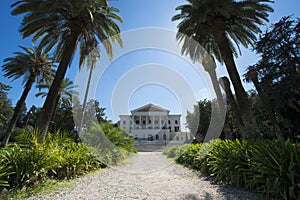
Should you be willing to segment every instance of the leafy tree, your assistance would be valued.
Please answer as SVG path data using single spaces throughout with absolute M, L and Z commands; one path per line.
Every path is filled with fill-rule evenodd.
M 94 100 L 92 99 L 88 101 L 85 109 L 86 109 L 84 118 L 83 122 L 82 127 L 86 129 L 87 128 L 91 125 L 92 122 L 101 123 L 99 124 L 103 123 L 110 122 L 105 115 L 105 108 L 100 107 L 100 104 L 98 100 Z
M 78 44 L 80 44 L 80 58 L 79 65 L 81 65 L 84 58 L 88 55 L 91 50 L 97 46 L 98 41 L 103 42 L 104 48 L 111 59 L 112 55 L 112 42 L 117 42 L 123 44 L 119 36 L 120 30 L 115 21 L 122 22 L 122 19 L 115 13 L 119 10 L 108 5 L 108 0 L 88 0 L 84 1 L 80 0 L 67 1 L 45 0 L 21 0 L 12 5 L 13 9 L 12 14 L 15 15 L 25 14 L 20 31 L 24 37 L 32 36 L 33 41 L 40 39 L 40 45 L 45 47 L 49 50 L 56 46 L 56 54 L 59 61 L 60 62 L 54 79 L 42 109 L 42 113 L 40 117 L 39 127 L 46 133 L 54 108 L 61 84 L 65 76 L 67 69 L 70 65 Z
M 94 106 L 96 118 L 98 122 L 98 123 L 102 124 L 100 123 L 105 123 L 109 122 L 110 124 L 111 120 L 108 120 L 105 113 L 106 108 L 104 108 L 100 107 L 100 102 L 97 100 L 94 101 Z
M 258 78 L 258 74 L 256 70 L 254 69 L 250 69 L 246 74 L 246 81 L 250 82 L 250 80 L 252 81 L 255 86 L 256 90 L 257 90 L 258 94 L 264 105 L 263 108 L 266 112 L 274 128 L 276 135 L 279 140 L 284 141 L 284 137 L 283 136 L 280 128 L 276 120 L 276 116 L 275 116 L 271 106 L 270 101 L 268 97 L 264 92 L 259 82 Z
M 300 131 L 299 127 L 300 121 L 300 87 L 299 89 L 300 81 L 300 76 L 299 72 L 300 62 L 300 19 L 293 20 L 290 15 L 282 18 L 279 22 L 275 24 L 261 36 L 254 49 L 261 57 L 258 63 L 248 68 L 248 71 L 254 71 L 257 75 L 257 84 L 259 85 L 262 95 L 263 93 L 268 100 L 262 100 L 268 106 L 275 118 L 276 122 L 280 124 L 280 128 L 285 131 L 285 137 L 294 138 L 300 135 Z
M 7 123 L 11 117 L 13 113 L 13 109 L 12 104 L 10 99 L 8 99 L 7 94 L 8 91 L 11 87 L 0 82 L 0 130 L 2 133 L 2 130 Z
M 118 147 L 126 151 L 133 152 L 135 152 L 134 144 L 135 142 L 133 138 L 129 136 L 122 135 L 124 131 L 110 123 L 104 123 L 100 124 L 93 122 L 90 127 L 86 130 L 82 132 L 82 135 L 83 141 L 95 147 L 100 147 L 100 149 L 106 149 L 110 151 L 116 151 L 116 147 Z
M 5 64 L 2 67 L 5 76 L 14 80 L 23 77 L 24 89 L 22 94 L 16 105 L 15 110 L 14 108 L 14 113 L 9 123 L 6 131 L 6 135 L 3 141 L 3 146 L 6 146 L 22 111 L 26 99 L 28 94 L 31 89 L 34 82 L 40 83 L 45 82 L 46 79 L 50 77 L 53 72 L 52 68 L 53 66 L 53 59 L 49 55 L 48 51 L 41 48 L 42 47 L 33 46 L 33 48 L 28 48 L 20 46 L 26 53 L 20 52 L 15 52 L 14 55 L 16 56 L 4 59 Z
M 201 135 L 203 138 L 205 137 L 208 130 L 209 124 L 210 124 L 211 116 L 212 102 L 208 100 L 204 99 L 206 100 L 199 101 L 196 106 L 195 104 L 194 107 L 193 112 L 189 112 L 188 110 L 186 118 L 187 126 L 190 130 L 192 134 L 196 137 Z
M 263 139 L 278 139 L 277 135 L 276 137 L 274 126 L 271 121 L 265 108 L 265 102 L 261 99 L 256 91 L 253 90 L 248 93 L 250 93 L 249 98 L 250 96 L 250 101 L 252 106 L 251 109 L 253 111 L 257 124 L 257 126 L 260 132 L 260 137 Z
M 74 121 L 72 109 L 72 106 L 64 101 L 60 101 L 60 102 L 56 110 L 54 118 L 52 120 L 53 123 L 52 132 L 59 130 L 66 132 L 70 132 L 74 131 Z
M 240 1 L 228 0 L 188 0 L 188 4 L 179 6 L 175 9 L 180 11 L 182 13 L 175 15 L 172 19 L 173 21 L 180 20 L 182 21 L 178 24 L 178 33 L 177 38 L 179 41 L 183 41 L 183 52 L 192 55 L 199 55 L 199 49 L 196 49 L 189 45 L 191 38 L 199 43 L 207 52 L 215 57 L 219 61 L 224 62 L 235 91 L 239 108 L 242 113 L 243 118 L 247 123 L 251 121 L 249 116 L 250 106 L 246 91 L 244 89 L 233 57 L 238 55 L 238 51 L 236 49 L 240 44 L 246 47 L 253 44 L 256 40 L 255 34 L 262 32 L 258 26 L 267 21 L 268 13 L 273 11 L 273 9 L 265 3 L 273 2 L 269 0 L 259 0 L 255 1 L 251 0 Z M 251 126 L 247 126 L 251 131 Z
M 23 126 L 20 128 L 29 127 L 27 126 L 34 127 L 35 129 L 36 125 L 38 116 L 38 114 L 40 110 L 40 109 L 33 105 L 32 105 L 30 109 L 29 109 L 24 117 L 22 122 Z

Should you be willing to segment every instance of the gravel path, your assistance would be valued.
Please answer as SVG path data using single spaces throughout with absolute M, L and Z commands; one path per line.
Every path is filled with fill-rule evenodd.
M 148 200 L 183 200 L 181 199 L 191 200 L 254 200 L 259 198 L 255 194 L 229 187 L 220 186 L 212 184 L 205 176 L 202 176 L 182 166 L 173 163 L 167 160 L 166 157 L 159 152 L 149 152 L 145 153 L 139 153 L 135 156 L 131 158 L 124 164 L 120 166 L 104 170 L 96 174 L 76 179 L 76 187 L 66 189 L 47 196 L 40 196 L 29 198 L 32 200 L 42 199 L 47 200 L 71 200 L 75 199 L 86 200 L 125 200 L 129 199 Z

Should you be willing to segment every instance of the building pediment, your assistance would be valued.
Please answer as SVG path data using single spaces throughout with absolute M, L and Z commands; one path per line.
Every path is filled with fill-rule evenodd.
M 131 111 L 132 113 L 141 112 L 165 112 L 169 113 L 170 111 L 166 109 L 156 105 L 154 105 L 150 103 L 151 104 L 148 104 L 146 105 Z

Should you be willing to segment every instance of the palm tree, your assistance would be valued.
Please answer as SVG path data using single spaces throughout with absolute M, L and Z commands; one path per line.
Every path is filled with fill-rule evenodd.
M 49 79 L 54 72 L 52 68 L 53 66 L 53 58 L 49 57 L 48 51 L 44 51 L 42 48 L 35 46 L 32 48 L 28 48 L 20 46 L 26 53 L 20 52 L 16 52 L 14 57 L 7 58 L 3 61 L 6 63 L 2 66 L 2 70 L 6 73 L 3 75 L 14 80 L 23 77 L 24 89 L 23 93 L 18 101 L 14 110 L 14 113 L 7 127 L 6 131 L 6 135 L 3 141 L 2 145 L 6 146 L 12 133 L 18 119 L 20 115 L 26 99 L 28 94 L 31 89 L 34 82 L 42 83 Z
M 222 130 L 222 126 L 223 126 L 222 122 L 225 117 L 226 113 L 225 105 L 222 93 L 220 89 L 219 83 L 216 72 L 216 65 L 214 57 L 207 52 L 203 47 L 199 45 L 199 43 L 192 38 L 188 37 L 180 32 L 177 34 L 177 38 L 180 42 L 183 41 L 183 43 L 181 51 L 182 54 L 189 55 L 191 59 L 195 62 L 200 62 L 203 66 L 204 70 L 209 74 L 217 99 L 217 104 L 213 101 L 212 105 L 212 109 L 215 109 L 215 113 L 219 113 L 218 114 L 212 117 L 211 123 L 209 127 L 213 127 L 215 129 L 212 131 L 210 131 L 210 134 L 206 135 L 204 141 L 207 141 L 213 138 L 216 138 L 220 135 L 218 135 Z
M 282 134 L 282 132 L 276 120 L 273 110 L 271 106 L 271 102 L 270 100 L 261 86 L 261 85 L 258 79 L 258 73 L 254 66 L 250 66 L 252 67 L 249 67 L 247 72 L 245 75 L 245 80 L 248 82 L 252 81 L 258 93 L 259 98 L 261 99 L 264 106 L 265 111 L 271 122 L 274 128 L 276 136 L 279 140 L 283 141 L 285 140 Z
M 65 76 L 67 69 L 70 65 L 78 44 L 80 44 L 80 56 L 79 65 L 81 66 L 83 60 L 98 43 L 101 42 L 110 58 L 112 58 L 112 43 L 117 42 L 121 45 L 123 44 L 119 35 L 120 30 L 115 21 L 122 22 L 122 18 L 115 13 L 119 10 L 108 5 L 108 0 L 78 0 L 68 1 L 46 0 L 21 0 L 13 4 L 14 9 L 12 12 L 13 15 L 25 14 L 20 31 L 24 38 L 33 35 L 33 41 L 40 39 L 40 45 L 50 49 L 56 46 L 56 54 L 59 61 L 60 62 L 54 79 L 46 99 L 43 106 L 39 122 L 39 127 L 45 134 L 48 128 L 50 119 L 52 115 L 61 84 Z
M 52 112 L 51 120 L 49 121 L 53 121 L 56 112 L 57 106 L 59 104 L 59 100 L 60 101 L 66 105 L 68 106 L 72 106 L 72 96 L 79 94 L 73 89 L 77 87 L 76 85 L 73 85 L 73 83 L 69 78 L 65 78 L 63 81 L 59 90 L 59 94 L 57 97 L 55 104 L 55 109 L 53 113 Z M 45 84 L 38 84 L 37 87 L 41 90 L 41 89 L 45 89 L 49 90 L 51 83 L 49 82 Z M 44 91 L 39 91 L 35 96 L 44 98 L 47 96 L 48 92 Z
M 177 40 L 184 43 L 182 51 L 191 54 L 196 54 L 200 50 L 190 45 L 191 39 L 197 41 L 207 52 L 215 57 L 219 62 L 224 62 L 235 91 L 239 107 L 242 114 L 246 119 L 249 112 L 250 106 L 246 91 L 243 87 L 237 68 L 234 61 L 234 56 L 237 56 L 240 51 L 239 46 L 240 44 L 246 47 L 253 44 L 256 40 L 255 34 L 262 32 L 258 26 L 259 25 L 263 25 L 268 19 L 268 13 L 274 10 L 265 3 L 273 2 L 269 0 L 246 0 L 242 1 L 228 0 L 187 0 L 188 4 L 179 6 L 175 9 L 180 11 L 182 13 L 175 15 L 171 21 L 182 20 L 178 25 L 178 29 Z
M 86 58 L 86 64 L 89 68 L 90 69 L 89 76 L 87 82 L 86 90 L 85 92 L 83 104 L 83 109 L 81 113 L 77 130 L 78 137 L 79 137 L 83 124 L 85 117 L 86 108 L 88 95 L 90 87 L 90 83 L 91 83 L 93 69 L 97 66 L 96 65 L 97 58 L 100 58 L 100 49 L 96 48 L 94 48 L 89 54 Z
M 203 66 L 204 70 L 209 74 L 214 90 L 216 94 L 218 103 L 220 108 L 224 108 L 225 107 L 222 94 L 220 88 L 216 72 L 216 65 L 214 57 L 207 52 L 206 49 L 201 46 L 195 39 L 196 38 L 188 37 L 186 35 L 178 31 L 177 38 L 179 42 L 183 42 L 183 44 L 181 48 L 181 53 L 185 55 L 189 55 L 191 59 L 195 62 L 200 62 Z M 216 47 L 213 48 L 216 49 Z

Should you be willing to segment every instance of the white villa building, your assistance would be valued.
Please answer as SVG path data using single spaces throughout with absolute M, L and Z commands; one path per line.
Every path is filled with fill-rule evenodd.
M 132 136 L 139 141 L 163 141 L 178 140 L 183 141 L 187 140 L 186 133 L 181 133 L 180 125 L 180 121 L 181 115 L 179 114 L 170 114 L 170 111 L 159 106 L 150 103 L 146 105 L 131 111 L 131 115 L 120 115 L 120 128 L 124 129 L 127 134 Z

